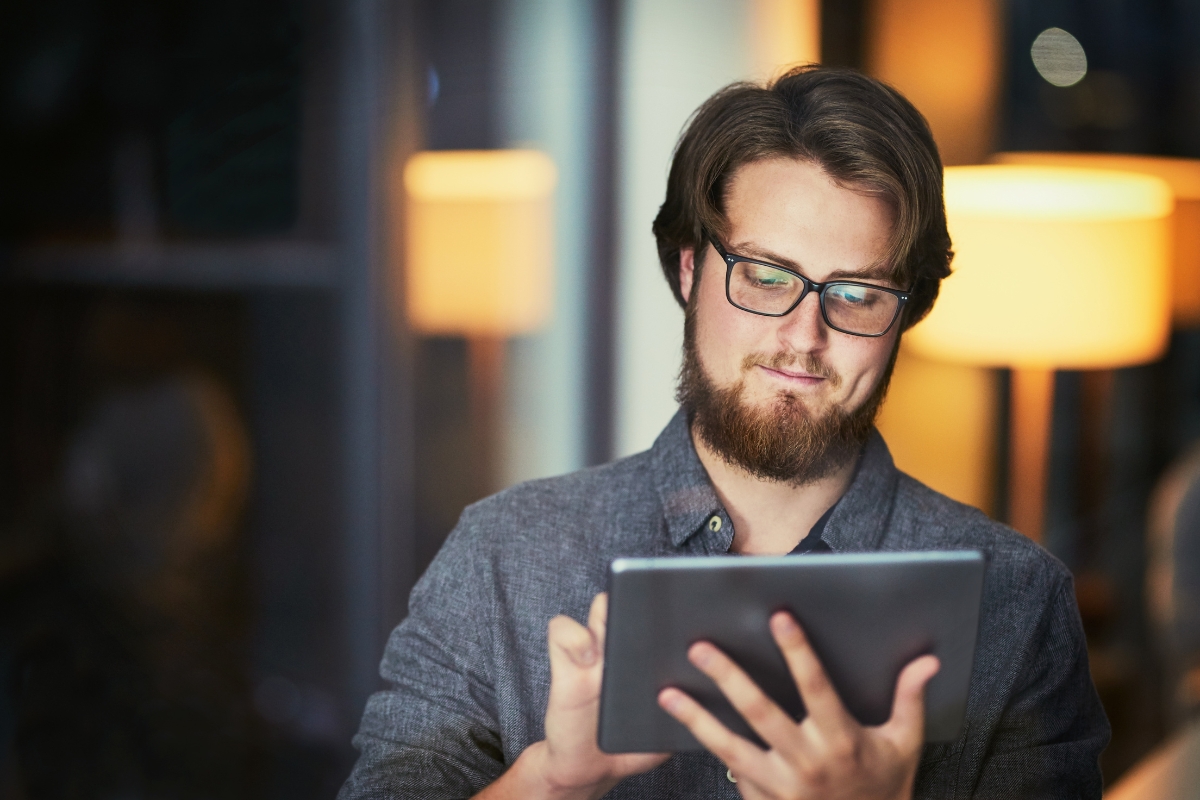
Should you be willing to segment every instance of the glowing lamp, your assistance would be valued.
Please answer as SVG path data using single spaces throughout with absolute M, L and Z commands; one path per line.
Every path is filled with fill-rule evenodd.
M 1032 368 L 1097 369 L 1152 361 L 1163 352 L 1169 330 L 1168 273 L 1172 192 L 1163 181 L 1140 175 L 1067 168 L 1012 166 L 948 167 L 945 182 L 946 209 L 955 254 L 953 275 L 945 281 L 932 314 L 909 333 L 909 342 L 926 356 L 981 365 Z
M 468 344 L 469 402 L 478 491 L 485 494 L 495 490 L 497 430 L 504 383 L 505 339 L 535 331 L 549 319 L 553 290 L 553 192 L 557 177 L 555 166 L 547 155 L 530 150 L 499 150 L 491 151 L 428 151 L 411 156 L 402 174 L 405 191 L 405 295 L 409 324 L 418 333 L 465 336 Z
M 1051 165 L 1116 170 L 1156 176 L 1166 181 L 1175 194 L 1175 212 L 1172 225 L 1174 250 L 1171 289 L 1171 305 L 1173 321 L 1180 326 L 1200 326 L 1200 160 L 1151 156 L 1099 153 L 1012 152 L 998 154 L 993 159 L 999 163 L 1010 164 Z
M 1165 181 L 1147 175 L 1062 167 L 994 165 L 947 168 L 945 184 L 947 219 L 955 253 L 952 275 L 945 280 L 932 313 L 905 336 L 914 351 L 927 357 L 969 364 L 1013 368 L 1010 456 L 1010 520 L 1019 531 L 1041 539 L 1054 369 L 1103 369 L 1142 363 L 1158 358 L 1165 350 L 1170 322 L 1169 281 L 1172 193 Z
M 553 287 L 552 197 L 556 179 L 555 165 L 544 153 L 526 150 L 498 150 L 494 151 L 432 151 L 415 154 L 406 164 L 403 177 L 406 195 L 406 298 L 409 322 L 420 333 L 499 338 L 532 332 L 542 326 L 549 317 Z

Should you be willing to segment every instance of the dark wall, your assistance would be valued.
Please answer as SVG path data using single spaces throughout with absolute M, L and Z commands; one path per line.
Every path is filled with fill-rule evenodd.
M 1190 0 L 1120 0 L 1111 3 L 1092 0 L 1015 0 L 1006 5 L 1006 75 L 999 141 L 1001 150 L 1088 150 L 1188 156 L 1200 156 L 1200 4 Z M 1068 87 L 1053 87 L 1038 75 L 1028 51 L 1037 35 L 1051 26 L 1065 29 L 1077 38 L 1087 55 L 1088 73 L 1078 84 Z
M 296 218 L 303 4 L 295 0 L 154 2 L 150 0 L 50 0 L 4 4 L 0 9 L 0 187 L 0 237 L 143 235 L 159 232 L 182 235 L 258 234 L 288 230 Z

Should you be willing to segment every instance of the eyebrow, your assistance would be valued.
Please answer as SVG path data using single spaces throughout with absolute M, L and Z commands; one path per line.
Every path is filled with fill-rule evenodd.
M 804 271 L 798 263 L 781 255 L 759 247 L 748 242 L 730 246 L 729 252 L 735 255 L 744 256 L 778 265 L 792 270 L 804 274 Z M 867 279 L 871 280 L 892 281 L 891 271 L 882 262 L 856 270 L 836 270 L 829 275 L 824 282 L 828 282 L 832 280 L 860 280 Z

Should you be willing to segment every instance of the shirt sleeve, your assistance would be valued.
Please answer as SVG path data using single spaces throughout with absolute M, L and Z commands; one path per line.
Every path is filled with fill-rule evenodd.
M 1099 800 L 1103 790 L 1098 758 L 1110 739 L 1110 727 L 1090 676 L 1086 643 L 1070 577 L 1060 580 L 1029 639 L 1014 691 L 1000 717 L 975 784 L 966 795 L 984 798 L 1093 798 Z
M 494 696 L 488 632 L 491 605 L 483 600 L 485 584 L 481 579 L 477 544 L 471 542 L 464 516 L 413 591 L 407 618 L 391 633 L 379 671 L 391 687 L 370 697 L 354 744 L 361 754 L 339 795 L 339 800 L 399 800 L 403 799 L 440 800 L 468 798 L 497 779 L 504 767 Z

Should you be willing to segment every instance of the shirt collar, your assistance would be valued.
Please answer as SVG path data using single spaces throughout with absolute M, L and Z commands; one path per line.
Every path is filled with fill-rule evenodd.
M 655 479 L 670 542 L 676 547 L 681 547 L 702 530 L 706 536 L 720 535 L 726 552 L 732 541 L 732 527 L 694 447 L 685 412 L 679 409 L 650 449 Z M 834 552 L 877 550 L 886 530 L 899 478 L 888 448 L 878 431 L 873 429 L 866 445 L 855 477 L 828 520 L 822 538 Z M 719 531 L 714 532 L 708 524 L 715 514 L 724 520 Z
M 895 466 L 887 446 L 877 429 L 872 428 L 855 476 L 847 490 L 835 507 L 826 525 L 822 538 L 834 552 L 870 551 L 878 549 L 884 537 L 891 515 L 900 475 Z
M 713 514 L 723 514 L 723 509 L 707 473 L 696 452 L 691 437 L 685 411 L 680 408 L 652 446 L 651 455 L 657 487 L 670 540 L 674 546 L 680 547 L 694 534 L 707 524 Z

